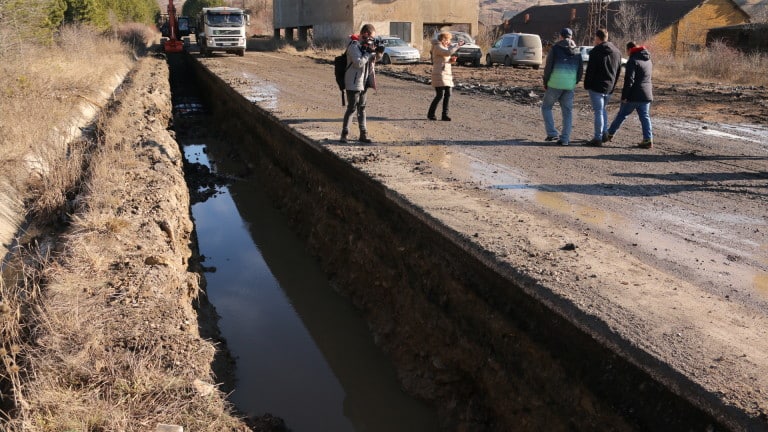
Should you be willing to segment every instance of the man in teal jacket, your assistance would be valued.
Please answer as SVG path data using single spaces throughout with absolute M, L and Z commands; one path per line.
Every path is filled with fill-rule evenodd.
M 547 55 L 543 78 L 545 91 L 541 109 L 547 135 L 544 141 L 553 141 L 557 140 L 557 144 L 565 146 L 569 145 L 572 126 L 572 114 L 574 95 L 574 89 L 582 76 L 582 63 L 579 51 L 572 39 L 573 33 L 570 28 L 563 28 L 560 33 L 560 40 L 552 47 Z M 562 115 L 562 133 L 559 134 L 554 124 L 552 109 L 556 101 L 560 103 Z

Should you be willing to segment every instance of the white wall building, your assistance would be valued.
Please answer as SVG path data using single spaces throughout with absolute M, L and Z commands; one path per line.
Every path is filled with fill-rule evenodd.
M 351 33 L 357 33 L 363 24 L 374 24 L 378 35 L 394 35 L 420 49 L 425 35 L 431 36 L 437 30 L 450 28 L 476 35 L 478 31 L 479 0 L 273 0 L 273 17 L 274 33 L 276 38 L 307 40 L 310 34 L 315 42 L 342 43 Z

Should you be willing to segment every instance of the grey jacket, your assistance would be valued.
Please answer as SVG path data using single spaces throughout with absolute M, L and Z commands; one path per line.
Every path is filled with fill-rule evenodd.
M 365 83 L 374 72 L 374 63 L 381 59 L 381 55 L 365 51 L 364 53 L 358 40 L 352 40 L 348 46 L 346 51 L 347 59 L 347 69 L 345 73 L 345 89 L 349 91 L 362 91 L 366 89 Z

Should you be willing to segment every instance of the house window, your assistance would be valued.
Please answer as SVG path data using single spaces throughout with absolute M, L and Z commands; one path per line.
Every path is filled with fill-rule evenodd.
M 412 42 L 411 41 L 411 22 L 390 22 L 390 35 L 396 36 L 408 43 Z

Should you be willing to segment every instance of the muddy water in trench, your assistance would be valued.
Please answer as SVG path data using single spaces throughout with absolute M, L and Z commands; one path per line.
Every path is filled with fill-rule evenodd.
M 206 273 L 208 297 L 220 316 L 219 327 L 236 362 L 236 384 L 231 399 L 238 409 L 249 415 L 272 414 L 283 418 L 292 431 L 437 431 L 437 419 L 433 411 L 401 390 L 393 367 L 375 345 L 364 321 L 348 301 L 333 290 L 316 264 L 289 230 L 286 221 L 270 204 L 260 185 L 245 178 L 218 187 L 215 195 L 192 206 L 200 252 L 205 258 L 204 266 L 212 270 Z M 223 176 L 237 176 L 241 157 L 230 155 L 215 156 L 220 149 L 213 130 L 197 131 L 191 135 L 177 130 L 187 161 L 211 167 Z M 187 101 L 184 110 L 198 106 Z M 193 114 L 201 120 L 205 120 L 202 114 Z

